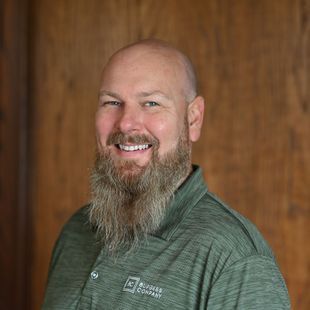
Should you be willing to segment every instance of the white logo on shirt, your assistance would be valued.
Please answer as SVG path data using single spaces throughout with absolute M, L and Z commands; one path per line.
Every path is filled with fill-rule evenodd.
M 129 276 L 127 279 L 123 288 L 123 291 L 132 293 L 133 294 L 138 294 L 147 295 L 157 299 L 160 299 L 162 295 L 163 291 L 164 290 L 160 287 L 147 283 L 143 281 L 139 278 L 137 277 Z

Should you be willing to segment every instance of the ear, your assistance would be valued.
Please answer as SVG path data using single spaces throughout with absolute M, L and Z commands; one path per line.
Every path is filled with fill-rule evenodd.
M 192 142 L 196 142 L 199 139 L 203 122 L 204 108 L 204 101 L 203 97 L 199 96 L 197 96 L 189 105 L 187 110 L 187 114 L 189 127 L 189 137 Z

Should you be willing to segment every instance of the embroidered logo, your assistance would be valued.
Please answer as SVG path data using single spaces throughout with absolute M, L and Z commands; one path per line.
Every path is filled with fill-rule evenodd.
M 136 294 L 147 295 L 154 298 L 159 299 L 161 298 L 163 292 L 162 288 L 145 282 L 141 280 L 141 278 L 130 276 L 127 279 L 123 288 L 123 291 L 133 293 L 131 294 Z
M 123 291 L 126 291 L 134 294 L 136 290 L 138 284 L 140 280 L 140 278 L 129 276 L 123 288 Z

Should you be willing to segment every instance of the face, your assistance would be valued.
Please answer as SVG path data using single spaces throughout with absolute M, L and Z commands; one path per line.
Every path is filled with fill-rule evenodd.
M 127 163 L 134 163 L 136 167 L 142 168 L 148 165 L 156 148 L 159 159 L 164 157 L 168 153 L 176 148 L 180 135 L 184 127 L 184 118 L 189 117 L 189 137 L 193 142 L 196 138 L 195 130 L 191 130 L 190 118 L 194 115 L 191 111 L 194 104 L 188 105 L 185 101 L 184 90 L 184 69 L 180 63 L 170 55 L 161 51 L 155 51 L 141 47 L 135 47 L 115 55 L 104 70 L 100 91 L 99 104 L 96 120 L 97 137 L 99 148 L 109 151 L 111 157 L 117 167 Z
M 163 51 L 146 49 L 140 46 L 121 51 L 112 58 L 104 71 L 100 91 L 100 96 L 96 122 L 98 145 L 97 159 L 91 177 L 91 185 L 93 197 L 89 217 L 90 222 L 97 228 L 97 232 L 104 244 L 109 245 L 111 253 L 124 246 L 128 249 L 134 248 L 148 233 L 153 232 L 159 227 L 166 207 L 175 191 L 190 172 L 191 167 L 190 150 L 192 141 L 196 141 L 199 137 L 203 112 L 203 101 L 201 97 L 197 97 L 189 104 L 185 102 L 186 95 L 183 90 L 188 88 L 185 84 L 184 66 L 172 55 Z

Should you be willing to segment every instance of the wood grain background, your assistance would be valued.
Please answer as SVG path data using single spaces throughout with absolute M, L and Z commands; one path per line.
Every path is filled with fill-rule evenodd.
M 94 115 L 96 108 L 100 72 L 109 55 L 122 46 L 142 38 L 157 37 L 171 42 L 190 56 L 196 67 L 200 82 L 200 91 L 207 101 L 205 120 L 201 139 L 194 147 L 194 161 L 202 166 L 210 189 L 256 224 L 273 248 L 289 289 L 293 309 L 310 309 L 310 248 L 309 244 L 310 224 L 310 0 L 304 0 L 235 0 L 198 0 L 194 1 L 178 0 L 95 0 L 91 1 L 75 0 L 28 0 L 28 6 L 22 10 L 27 18 L 27 33 L 20 32 L 19 36 L 27 39 L 27 80 L 18 80 L 19 87 L 27 86 L 27 145 L 13 153 L 23 152 L 27 148 L 27 182 L 24 186 L 28 192 L 27 207 L 17 209 L 14 193 L 18 177 L 13 186 L 2 172 L 2 167 L 16 175 L 20 172 L 18 155 L 4 158 L 5 150 L 14 146 L 21 137 L 10 127 L 6 127 L 5 119 L 1 117 L 1 162 L 1 205 L 4 201 L 3 214 L 9 219 L 1 229 L 1 243 L 11 231 L 8 225 L 14 222 L 8 210 L 27 213 L 31 229 L 25 229 L 31 241 L 27 267 L 31 274 L 28 285 L 30 299 L 27 309 L 40 309 L 51 251 L 60 229 L 71 214 L 88 200 L 88 173 L 92 164 L 94 149 Z M 14 113 L 14 108 L 2 102 L 8 88 L 1 82 L 1 113 Z M 5 45 L 1 43 L 1 81 L 9 79 L 3 70 L 6 58 L 2 57 Z M 15 252 L 7 248 L 8 256 L 1 256 L 1 263 L 12 268 L 8 261 Z M 10 199 L 3 201 L 3 193 L 8 193 Z M 11 63 L 10 73 L 18 69 Z M 12 235 L 12 243 L 18 239 L 18 235 Z M 16 49 L 22 55 L 26 51 Z M 12 79 L 8 85 L 15 85 Z
M 0 242 L 1 246 L 0 255 L 0 309 L 23 309 L 29 295 L 26 287 L 30 285 L 29 280 L 29 268 L 27 264 L 30 251 L 28 244 L 31 228 L 26 196 L 27 148 L 27 115 L 27 85 L 26 81 L 27 69 L 27 10 L 25 1 L 11 1 L 5 0 L 0 2 Z

